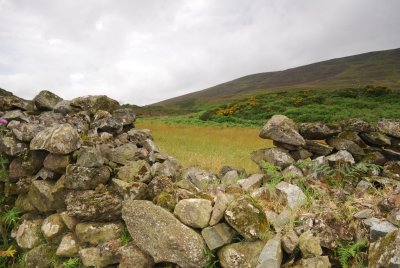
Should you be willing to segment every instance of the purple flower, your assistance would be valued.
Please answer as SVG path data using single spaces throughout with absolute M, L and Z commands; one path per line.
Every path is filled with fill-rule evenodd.
M 2 118 L 0 118 L 0 125 L 2 125 L 6 126 L 8 123 L 8 121 L 6 119 Z

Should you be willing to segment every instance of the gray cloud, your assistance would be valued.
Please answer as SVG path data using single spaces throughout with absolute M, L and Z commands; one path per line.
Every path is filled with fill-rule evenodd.
M 201 89 L 245 75 L 260 72 L 279 70 L 327 59 L 371 51 L 400 47 L 400 37 L 398 33 L 400 2 L 396 0 L 340 0 L 332 1 L 310 0 L 306 1 L 284 0 L 189 0 L 164 1 L 160 0 L 147 1 L 75 0 L 66 1 L 42 0 L 37 1 L 21 0 L 0 0 L 0 86 L 26 98 L 32 98 L 42 89 L 49 89 L 67 100 L 85 94 L 106 94 L 124 103 L 147 104 Z

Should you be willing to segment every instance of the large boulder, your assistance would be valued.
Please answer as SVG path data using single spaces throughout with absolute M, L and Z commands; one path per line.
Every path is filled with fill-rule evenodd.
M 137 159 L 136 154 L 137 156 L 138 149 L 136 145 L 132 143 L 127 143 L 115 148 L 111 148 L 107 146 L 101 146 L 100 149 L 102 153 L 103 157 L 107 158 L 109 160 L 122 165 L 125 165 Z
M 53 109 L 57 103 L 63 100 L 62 98 L 51 92 L 46 90 L 42 90 L 34 97 L 33 101 L 35 105 L 39 110 L 44 111 L 49 110 L 53 110 Z
M 259 136 L 264 139 L 272 139 L 272 140 L 292 145 L 299 146 L 304 145 L 305 141 L 303 137 L 299 134 L 296 124 L 290 119 L 283 115 L 274 115 L 264 126 L 260 132 Z
M 169 262 L 174 263 L 183 268 L 192 268 L 203 267 L 206 262 L 206 256 L 204 252 L 205 243 L 200 235 L 193 230 L 183 224 L 170 213 L 166 210 L 156 205 L 149 201 L 139 200 L 129 200 L 123 202 L 122 216 L 132 237 L 134 243 L 142 250 L 149 253 L 154 259 L 155 263 L 164 262 Z
M 102 110 L 110 112 L 112 112 L 118 108 L 120 104 L 116 101 L 104 95 L 97 95 L 95 96 L 85 96 L 76 98 L 72 100 L 71 101 L 70 105 L 73 107 L 79 108 L 79 109 L 87 111 L 92 115 L 94 115 L 98 110 Z
M 319 122 L 313 122 L 309 123 L 304 123 L 300 124 L 299 129 L 300 134 L 306 139 L 313 140 L 323 140 L 330 137 L 334 136 L 341 132 L 341 128 L 339 126 L 331 124 L 326 124 Z
M 251 268 L 256 267 L 259 263 L 258 259 L 261 252 L 266 242 L 258 241 L 253 242 L 241 242 L 227 245 L 222 248 L 218 251 L 218 256 L 220 263 L 223 268 Z
M 376 242 L 370 244 L 368 257 L 368 261 L 369 267 L 400 267 L 400 230 L 392 232 L 381 238 Z
M 139 161 L 134 161 L 130 162 L 123 166 L 119 168 L 117 175 L 118 179 L 119 179 L 128 183 L 137 181 L 140 182 L 146 182 L 146 183 L 150 182 L 151 178 L 151 168 L 149 164 L 145 161 L 143 160 L 137 160 Z
M 47 128 L 36 135 L 32 140 L 30 144 L 30 150 L 46 150 L 52 153 L 59 154 L 68 154 L 80 148 L 82 143 L 81 139 L 76 130 L 69 124 L 62 124 Z

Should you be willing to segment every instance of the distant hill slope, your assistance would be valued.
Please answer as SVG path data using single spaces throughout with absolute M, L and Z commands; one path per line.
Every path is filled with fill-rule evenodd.
M 251 95 L 256 95 L 278 90 L 313 89 L 333 89 L 371 85 L 375 85 L 386 86 L 393 89 L 400 89 L 400 48 L 389 50 L 372 52 L 351 56 L 324 61 L 281 71 L 261 73 L 245 76 L 210 88 L 173 98 L 157 103 L 150 106 L 178 107 L 183 109 L 195 106 L 196 103 L 208 103 L 206 102 L 218 103 L 235 100 Z

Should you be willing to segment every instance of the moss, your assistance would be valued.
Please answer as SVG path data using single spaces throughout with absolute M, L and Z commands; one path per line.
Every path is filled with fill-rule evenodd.
M 153 202 L 157 205 L 166 209 L 171 212 L 173 212 L 177 202 L 175 195 L 172 194 L 167 192 L 162 192 L 154 198 Z

